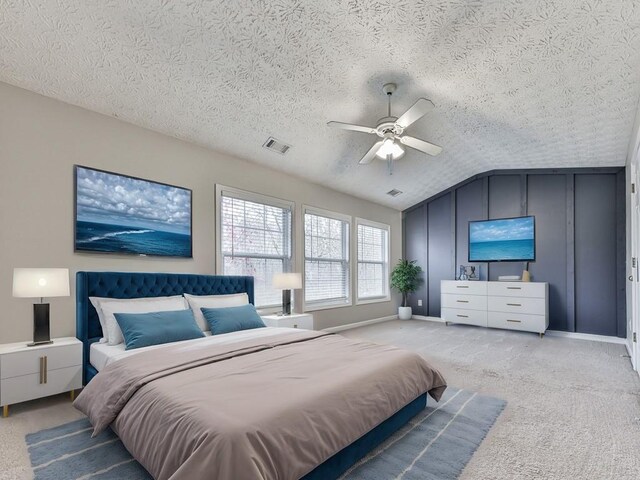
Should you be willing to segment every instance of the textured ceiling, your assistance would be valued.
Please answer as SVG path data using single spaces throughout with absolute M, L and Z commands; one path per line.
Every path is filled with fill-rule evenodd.
M 401 210 L 472 175 L 489 169 L 623 165 L 640 91 L 640 3 L 633 0 L 417 0 L 342 1 L 320 0 L 206 1 L 0 0 L 0 80 L 218 150 L 233 154 Z M 391 81 L 399 84 L 392 113 L 399 115 L 421 96 L 431 99 L 437 108 L 409 128 L 407 133 L 445 147 L 443 154 L 434 158 L 409 150 L 389 177 L 383 161 L 360 167 L 357 162 L 373 143 L 376 137 L 326 128 L 328 119 L 370 125 L 386 114 L 382 84 Z M 260 147 L 269 135 L 293 145 L 288 154 L 283 156 Z M 384 193 L 394 187 L 405 193 L 393 199 Z

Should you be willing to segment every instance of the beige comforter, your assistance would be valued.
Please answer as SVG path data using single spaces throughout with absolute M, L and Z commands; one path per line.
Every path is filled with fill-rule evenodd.
M 421 394 L 428 391 L 437 401 L 446 387 L 443 377 L 419 355 L 390 346 L 378 345 L 320 332 L 283 330 L 280 334 L 216 346 L 195 340 L 191 345 L 169 345 L 115 362 L 99 373 L 80 394 L 74 405 L 88 416 L 96 434 L 111 425 L 134 457 L 157 479 L 214 479 L 219 480 L 298 479 L 373 428 Z

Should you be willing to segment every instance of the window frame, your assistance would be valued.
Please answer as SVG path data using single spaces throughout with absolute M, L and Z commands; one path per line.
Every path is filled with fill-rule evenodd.
M 217 275 L 225 275 L 223 270 L 224 266 L 224 255 L 222 251 L 222 233 L 223 229 L 222 220 L 222 197 L 225 196 L 237 199 L 284 209 L 290 209 L 290 215 L 289 241 L 290 249 L 288 263 L 285 259 L 284 271 L 291 272 L 296 272 L 296 219 L 295 202 L 250 191 L 240 189 L 219 184 L 215 184 L 215 219 L 214 223 L 215 233 L 215 270 Z M 282 303 L 276 305 L 256 306 L 259 314 L 270 314 L 277 313 L 282 311 Z M 253 258 L 275 258 L 272 256 L 264 256 L 254 255 Z
M 365 219 L 356 216 L 355 223 L 355 289 L 356 305 L 360 305 L 385 302 L 391 301 L 390 280 L 390 267 L 391 245 L 391 229 L 390 225 Z M 359 225 L 375 228 L 386 231 L 386 262 L 360 262 L 359 257 Z M 359 267 L 360 263 L 373 263 L 378 264 L 382 263 L 384 272 L 383 277 L 386 281 L 385 287 L 386 293 L 382 296 L 360 298 L 359 293 Z
M 303 283 L 302 305 L 304 312 L 311 312 L 315 311 L 353 306 L 353 291 L 352 282 L 353 278 L 352 245 L 352 216 L 311 206 L 303 205 L 301 222 L 302 226 L 302 235 L 301 239 Z M 347 297 L 345 301 L 328 300 L 309 302 L 306 301 L 306 265 L 307 261 L 306 248 L 305 219 L 307 214 L 319 216 L 347 223 L 345 230 L 347 237 L 344 241 L 343 246 L 347 254 L 347 278 L 346 282 L 347 290 Z M 314 258 L 310 257 L 311 261 Z

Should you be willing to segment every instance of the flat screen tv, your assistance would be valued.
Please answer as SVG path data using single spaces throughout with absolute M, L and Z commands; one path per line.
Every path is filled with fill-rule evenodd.
M 75 165 L 75 251 L 192 258 L 192 190 L 120 174 Z
M 468 262 L 535 261 L 535 220 L 533 216 L 516 217 L 481 221 L 469 221 L 469 249 Z

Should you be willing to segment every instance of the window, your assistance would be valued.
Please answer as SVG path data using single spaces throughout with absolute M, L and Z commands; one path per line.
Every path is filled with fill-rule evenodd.
M 349 237 L 350 223 L 350 217 L 317 209 L 306 207 L 304 214 L 304 243 L 305 266 L 304 274 L 305 282 L 304 298 L 306 310 L 351 305 L 350 285 Z
M 281 304 L 282 292 L 272 287 L 272 278 L 275 273 L 292 271 L 292 219 L 293 203 L 217 185 L 218 199 L 218 271 L 225 275 L 249 275 L 254 277 L 254 287 L 255 305 L 259 308 L 276 307 Z
M 361 219 L 356 219 L 357 229 L 357 297 L 359 303 L 365 303 L 369 301 L 383 301 L 390 299 L 389 288 L 389 235 L 390 229 L 389 225 L 380 224 Z

